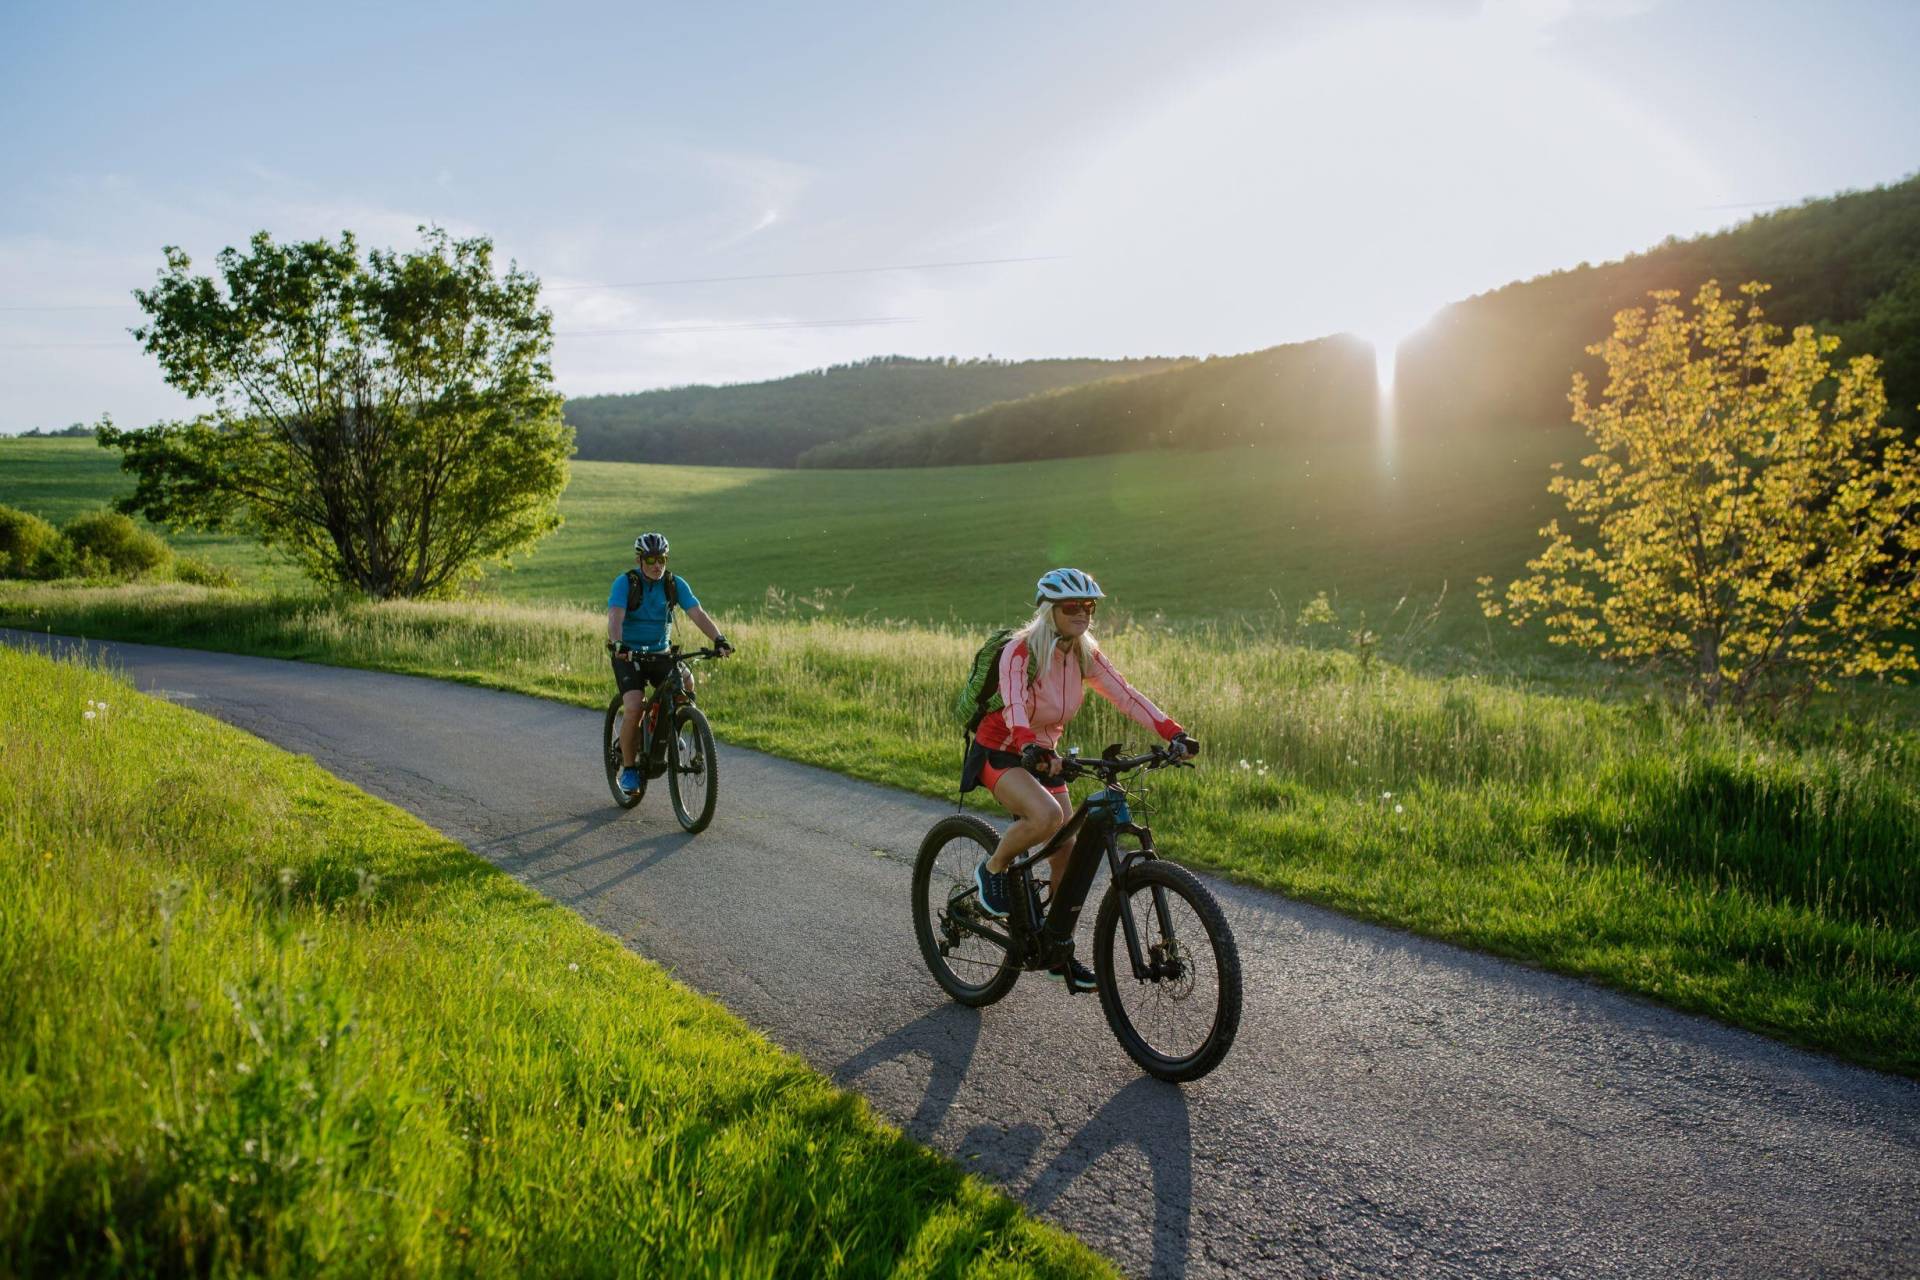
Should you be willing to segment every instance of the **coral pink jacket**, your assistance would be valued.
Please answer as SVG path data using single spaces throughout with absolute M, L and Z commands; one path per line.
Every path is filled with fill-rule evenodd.
M 1096 652 L 1091 673 L 1082 678 L 1076 656 L 1054 649 L 1047 669 L 1029 684 L 1030 658 L 1026 638 L 1017 638 L 1004 646 L 999 659 L 999 689 L 1006 706 L 981 720 L 976 739 L 989 749 L 1016 751 L 1036 741 L 1052 750 L 1083 703 L 1085 687 L 1090 686 L 1130 718 L 1169 741 L 1183 730 L 1126 681 L 1104 654 Z

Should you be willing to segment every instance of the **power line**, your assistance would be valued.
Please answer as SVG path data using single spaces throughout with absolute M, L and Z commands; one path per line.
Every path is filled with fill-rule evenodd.
M 804 271 L 664 279 L 618 283 L 557 286 L 547 287 L 546 292 L 563 292 L 631 288 L 645 288 L 696 284 L 721 283 L 947 269 L 1063 260 L 1064 255 L 1036 256 Z
M 565 293 L 602 290 L 649 288 L 686 285 L 808 278 L 950 269 L 1064 260 L 1064 255 L 1035 256 L 786 272 L 664 279 L 615 283 L 543 286 L 544 293 Z M 114 304 L 28 304 L 0 306 L 0 312 L 53 311 L 133 311 L 134 303 Z
M 883 316 L 839 319 L 725 322 L 656 326 L 644 328 L 576 331 L 558 330 L 552 336 L 570 338 L 793 329 L 873 327 L 917 323 L 921 316 Z M 0 350 L 70 348 L 135 350 L 135 343 L 94 341 L 83 342 L 0 343 Z
M 577 331 L 555 330 L 554 337 L 587 337 L 782 329 L 883 326 L 919 322 L 916 315 L 828 320 L 762 321 L 663 326 L 633 329 Z

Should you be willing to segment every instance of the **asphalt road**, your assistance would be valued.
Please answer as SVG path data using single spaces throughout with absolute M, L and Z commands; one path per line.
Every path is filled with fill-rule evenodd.
M 1129 1274 L 1161 1276 L 1920 1276 L 1920 1087 L 1586 985 L 1213 880 L 1238 937 L 1248 982 L 1244 1023 L 1231 1057 L 1207 1080 L 1177 1088 L 1140 1075 L 1110 1035 L 1096 1001 L 1028 977 L 999 1005 L 978 1013 L 948 1003 L 920 964 L 908 909 L 912 851 L 945 805 L 724 745 L 718 818 L 697 838 L 678 830 L 661 786 L 630 814 L 611 805 L 595 749 L 600 713 L 440 682 L 246 657 L 118 644 L 99 646 L 142 687 L 255 733 L 408 810 L 711 995 L 928 1142 L 1114 1258 Z M 1164 831 L 1163 851 L 1178 857 L 1179 832 Z M 48 641 L 0 631 L 12 644 Z

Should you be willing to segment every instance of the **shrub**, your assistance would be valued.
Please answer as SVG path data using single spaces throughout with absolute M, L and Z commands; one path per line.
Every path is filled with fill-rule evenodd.
M 0 504 L 0 578 L 22 578 L 45 579 L 60 576 L 67 560 L 67 545 L 59 532 L 50 524 L 36 515 Z
M 173 576 L 177 581 L 188 584 L 227 589 L 236 588 L 239 584 L 238 578 L 232 571 L 212 564 L 204 560 L 188 556 L 176 556 L 173 563 Z
M 130 578 L 164 569 L 172 562 L 173 552 L 160 537 L 139 527 L 126 515 L 108 511 L 97 511 L 76 516 L 64 529 L 71 548 L 73 565 L 82 575 Z

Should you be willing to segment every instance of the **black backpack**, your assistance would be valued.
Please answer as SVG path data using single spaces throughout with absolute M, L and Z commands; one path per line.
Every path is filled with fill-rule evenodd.
M 630 615 L 642 598 L 647 581 L 638 569 L 628 569 L 626 575 L 629 586 L 629 595 L 626 613 Z M 673 610 L 679 606 L 676 578 L 669 569 L 664 574 L 661 580 L 666 594 L 667 612 L 667 622 L 671 624 Z

